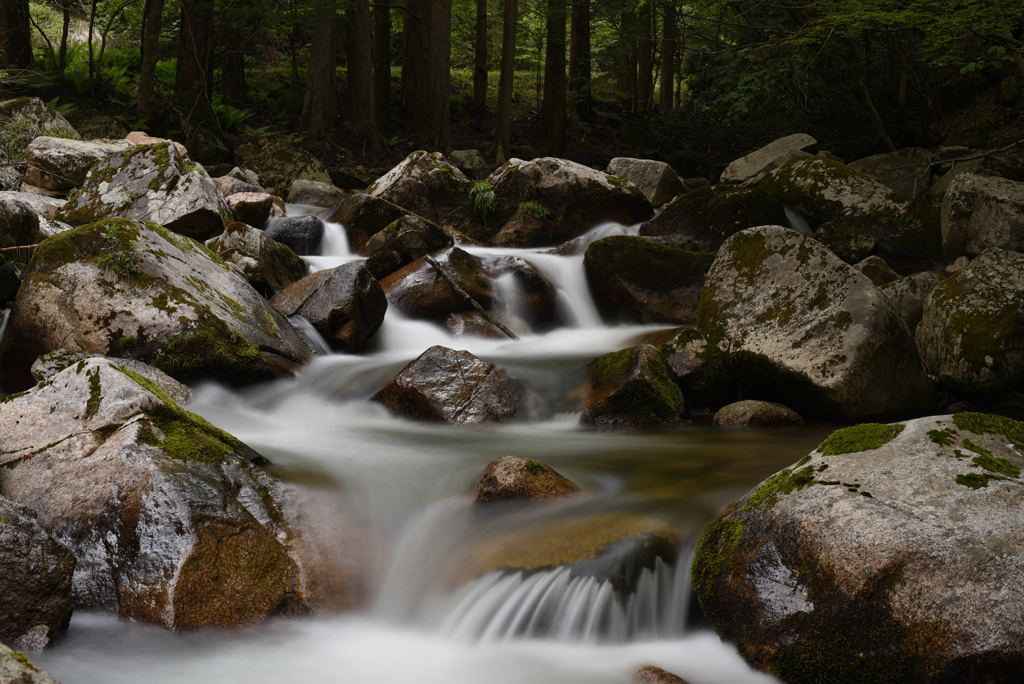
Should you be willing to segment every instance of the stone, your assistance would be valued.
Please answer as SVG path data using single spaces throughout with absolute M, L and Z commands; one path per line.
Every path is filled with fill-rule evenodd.
M 33 664 L 23 651 L 15 651 L 0 643 L 0 682 L 7 684 L 60 684 L 60 682 Z
M 70 224 L 59 221 L 48 219 L 41 215 L 39 217 L 39 228 L 35 242 L 38 243 L 47 238 L 73 228 Z
M 865 275 L 878 287 L 891 283 L 899 279 L 900 275 L 891 269 L 885 261 L 876 255 L 872 255 L 853 265 L 854 268 Z
M 41 136 L 47 136 L 78 140 L 82 138 L 72 125 L 56 109 L 37 97 L 21 97 L 0 102 L 0 127 L 6 127 L 13 124 L 17 127 L 19 140 L 15 141 L 15 148 L 6 150 L 16 158 L 21 156 L 25 148 L 32 139 Z
M 643 666 L 634 673 L 632 680 L 632 684 L 690 684 L 685 680 L 664 670 L 653 666 Z
M 522 245 L 541 245 L 550 243 L 556 231 L 557 226 L 550 218 L 547 209 L 535 203 L 524 202 L 517 208 L 515 212 L 505 223 L 489 240 L 492 245 L 502 247 L 514 247 Z
M 894 152 L 874 155 L 860 159 L 849 164 L 850 168 L 873 177 L 895 191 L 913 197 L 921 196 L 932 183 L 932 165 L 935 160 L 932 152 L 923 148 L 907 148 Z
M 744 230 L 725 242 L 707 276 L 698 311 L 698 327 L 708 343 L 701 372 L 710 376 L 709 382 L 734 391 L 741 397 L 780 402 L 805 415 L 859 420 L 865 417 L 927 412 L 934 406 L 933 392 L 901 314 L 866 276 L 849 266 L 817 241 L 778 225 Z
M 264 146 L 249 144 L 242 145 L 234 150 L 234 161 L 240 167 L 254 171 L 259 179 L 259 184 L 272 194 L 284 197 L 294 181 L 299 179 L 330 183 L 331 179 L 324 165 L 310 153 L 300 148 L 282 143 L 273 142 Z
M 206 242 L 207 247 L 238 270 L 250 285 L 267 298 L 296 282 L 309 275 L 309 266 L 289 247 L 270 238 L 263 231 L 243 223 L 233 222 L 228 225 L 223 234 Z
M 745 188 L 719 185 L 707 187 L 678 196 L 655 217 L 640 226 L 640 235 L 646 237 L 682 235 L 694 241 L 701 251 L 716 252 L 727 238 L 738 231 L 762 225 L 780 225 L 786 223 L 786 214 L 782 205 L 769 194 L 759 188 Z
M 684 191 L 682 182 L 671 166 L 664 162 L 648 159 L 641 159 L 617 157 L 610 160 L 606 173 L 626 179 L 638 187 L 654 208 L 662 206 Z
M 375 253 L 363 263 L 365 267 L 378 281 L 382 280 L 387 276 L 401 268 L 407 261 L 402 255 L 395 251 L 381 251 Z
M 318 254 L 325 230 L 323 223 L 318 217 L 311 215 L 305 215 L 287 218 L 276 218 L 268 221 L 264 229 L 267 237 L 285 245 L 301 256 L 314 255 Z
M 488 463 L 475 488 L 472 499 L 476 503 L 487 503 L 501 501 L 521 501 L 556 500 L 580 495 L 584 492 L 580 487 L 548 466 L 537 461 L 513 455 L 507 455 Z
M 937 271 L 925 271 L 903 277 L 879 287 L 881 291 L 897 309 L 905 323 L 913 336 L 922 317 L 924 301 L 935 287 L 945 280 L 947 274 Z
M 133 359 L 117 359 L 118 366 L 133 371 L 151 382 L 180 405 L 188 404 L 195 397 L 192 389 L 152 366 Z M 32 365 L 31 372 L 37 383 L 46 383 L 63 370 L 91 358 L 105 358 L 101 355 L 79 350 L 58 349 L 42 355 Z
M 83 140 L 114 140 L 125 139 L 129 132 L 122 122 L 114 117 L 96 114 L 92 116 L 82 124 L 78 126 L 78 131 Z
M 949 163 L 941 168 L 946 171 L 939 179 L 935 181 L 929 191 L 929 196 L 933 201 L 941 202 L 952 181 L 958 176 L 967 173 L 988 177 L 998 177 L 1017 182 L 1024 182 L 1024 150 L 1018 148 L 1001 152 L 973 153 L 967 148 L 939 148 L 944 152 L 937 156 L 949 159 Z
M 365 251 L 369 256 L 381 251 L 395 251 L 410 261 L 431 253 L 450 247 L 454 244 L 452 237 L 437 225 L 412 214 L 407 214 L 372 236 L 366 244 Z
M 175 149 L 180 158 L 186 161 L 190 159 L 189 153 L 186 147 L 179 142 L 166 138 L 151 136 L 142 131 L 131 131 L 124 138 L 136 145 L 150 145 L 160 143 L 173 143 Z
M 177 233 L 200 240 L 206 240 L 222 232 L 231 219 L 230 209 L 202 167 L 183 160 L 169 142 L 137 146 L 125 152 L 114 154 L 92 166 L 82 185 L 57 212 L 56 219 L 74 225 L 83 225 L 110 218 L 124 218 L 149 220 Z
M 877 241 L 859 232 L 840 223 L 828 222 L 821 225 L 814 233 L 813 237 L 827 247 L 842 260 L 848 264 L 853 265 L 872 255 L 877 250 Z
M 945 270 L 947 274 L 955 273 L 964 268 L 969 264 L 971 259 L 966 256 L 960 256 L 951 264 L 947 266 Z
M 682 421 L 686 408 L 682 393 L 671 379 L 665 362 L 653 346 L 643 344 L 604 355 L 588 364 L 585 384 L 588 388 L 583 406 L 582 420 L 584 424 L 605 427 L 647 427 L 675 424 Z
M 362 264 L 348 263 L 335 268 L 321 270 L 290 285 L 273 298 L 270 304 L 287 316 L 301 316 L 311 323 L 336 352 L 356 353 L 381 326 L 387 307 L 387 299 L 379 283 Z
M 755 400 L 745 400 L 724 406 L 713 416 L 713 423 L 725 427 L 779 427 L 798 426 L 803 424 L 803 420 L 799 414 L 784 405 Z
M 359 254 L 365 254 L 366 245 L 370 238 L 404 216 L 411 215 L 408 211 L 388 201 L 364 193 L 353 195 L 334 208 L 326 220 L 333 223 L 339 223 L 344 227 L 351 252 Z
M 17 262 L 8 262 L 0 266 L 0 304 L 14 301 L 22 281 L 27 277 L 29 270 L 27 265 Z
M 435 345 L 424 352 L 372 396 L 370 400 L 382 404 L 395 414 L 409 419 L 456 424 L 505 423 L 526 418 L 528 412 L 526 387 L 522 381 L 512 377 L 505 371 L 482 361 L 466 351 L 458 351 Z
M 262 188 L 259 184 L 259 177 L 257 173 L 251 169 L 235 166 L 224 176 L 228 178 L 233 178 L 259 188 L 260 188 L 262 192 Z
M 63 199 L 45 197 L 36 194 L 16 191 L 0 191 L 0 201 L 7 200 L 16 200 L 28 206 L 37 214 L 48 219 L 54 219 L 56 215 L 57 210 L 67 202 Z
M 956 392 L 972 396 L 993 396 L 1014 388 L 1024 377 L 1024 351 L 1018 342 L 1024 329 L 1024 254 L 991 247 L 971 261 L 969 265 L 950 276 L 932 290 L 924 302 L 922 317 L 916 332 L 917 346 L 923 360 L 944 385 Z
M 381 283 L 390 305 L 407 317 L 429 320 L 439 319 L 453 312 L 470 311 L 475 309 L 466 299 L 456 292 L 436 268 L 421 257 L 382 279 Z M 459 286 L 462 290 L 486 309 L 491 309 L 495 302 L 495 295 L 482 260 L 457 247 L 453 247 L 433 255 L 434 259 Z
M 584 268 L 596 305 L 607 322 L 643 322 L 694 323 L 706 272 L 714 261 L 714 255 L 677 249 L 661 245 L 642 237 L 624 236 L 613 236 L 595 241 L 587 248 L 584 258 Z
M 1013 681 L 1024 656 L 1024 637 L 1018 623 L 1024 604 L 1024 518 L 1017 514 L 1024 502 L 1023 458 L 1013 445 L 1024 441 L 1024 423 L 986 414 L 963 413 L 917 419 L 894 425 L 866 424 L 837 431 L 806 457 L 762 482 L 732 505 L 703 531 L 693 557 L 692 584 L 705 615 L 722 639 L 734 643 L 748 663 L 792 684 L 819 682 L 826 671 L 830 682 L 884 682 Z
M 65 193 L 84 183 L 88 170 L 95 164 L 105 160 L 114 154 L 124 152 L 133 148 L 134 144 L 126 140 L 88 141 L 41 136 L 36 138 L 28 145 L 25 155 L 26 162 L 25 183 L 61 193 Z
M 0 248 L 34 244 L 39 230 L 39 218 L 30 206 L 18 199 L 14 199 L 4 196 L 0 196 Z
M 344 191 L 351 191 L 364 190 L 374 183 L 378 179 L 379 175 L 370 172 L 360 165 L 359 167 L 351 167 L 329 170 L 329 176 L 332 184 L 340 189 Z
M 268 193 L 258 192 L 239 192 L 225 198 L 235 220 L 253 226 L 258 226 L 262 224 L 269 218 L 276 198 Z
M 263 188 L 256 184 L 251 184 L 245 181 L 229 176 L 224 176 L 211 179 L 218 190 L 225 199 L 239 193 L 264 193 Z
M 285 200 L 291 204 L 299 204 L 327 208 L 332 208 L 349 196 L 346 192 L 329 183 L 304 179 L 298 179 L 292 182 Z
M 488 339 L 507 339 L 507 336 L 476 311 L 461 311 L 451 313 L 444 319 L 443 328 L 455 337 L 467 336 Z M 509 321 L 503 321 L 504 326 L 508 327 Z
M 454 150 L 447 158 L 449 162 L 465 174 L 466 177 L 472 180 L 482 180 L 487 178 L 493 170 L 493 166 L 489 163 L 479 151 L 474 149 L 466 150 Z
M 0 380 L 7 391 L 20 391 L 35 384 L 29 369 L 37 357 L 49 351 L 63 348 L 142 360 L 181 380 L 209 378 L 237 385 L 290 375 L 313 356 L 281 313 L 272 308 L 240 275 L 201 244 L 156 225 L 136 220 L 113 219 L 73 229 L 48 239 L 35 249 L 32 271 L 20 289 L 0 347 Z
M 963 256 L 973 257 L 990 247 L 1024 253 L 1024 184 L 996 177 L 987 177 L 966 173 L 957 176 L 952 181 L 942 200 L 941 224 L 942 228 L 943 250 L 948 258 L 953 259 Z
M 813 154 L 817 151 L 817 140 L 806 134 L 794 134 L 776 140 L 762 148 L 730 163 L 721 176 L 720 183 L 725 184 L 740 184 L 753 178 L 762 172 L 769 165 L 781 156 L 797 151 Z
M 418 151 L 412 153 L 386 174 L 378 179 L 367 189 L 366 194 L 389 202 L 445 228 L 466 232 L 466 227 L 475 221 L 474 207 L 469 195 L 471 182 L 460 170 L 448 162 L 442 153 Z

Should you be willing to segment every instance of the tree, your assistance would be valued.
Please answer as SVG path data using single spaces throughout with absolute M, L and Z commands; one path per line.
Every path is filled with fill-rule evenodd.
M 373 10 L 374 27 L 373 31 L 374 47 L 374 104 L 376 128 L 381 132 L 385 130 L 387 121 L 390 116 L 391 84 L 391 23 L 390 6 L 383 4 L 375 4 Z
M 592 88 L 591 53 L 591 23 L 590 0 L 573 0 L 570 25 L 569 76 L 569 92 L 573 94 L 576 112 L 584 121 L 592 121 L 596 116 L 593 106 Z
M 675 80 L 676 42 L 676 15 L 674 6 L 669 2 L 663 2 L 662 7 L 663 18 L 662 43 L 662 55 L 660 100 L 659 104 L 662 111 L 666 111 L 672 108 L 673 102 Z
M 316 7 L 318 20 L 314 25 L 313 30 L 311 54 L 305 94 L 300 122 L 300 131 L 309 138 L 315 140 L 325 138 L 334 123 L 338 110 L 336 76 L 337 30 L 336 0 L 317 0 Z
M 426 101 L 424 125 L 421 139 L 425 147 L 430 147 L 448 155 L 451 150 L 450 100 L 451 56 L 451 21 L 452 13 L 451 0 L 429 0 L 421 6 L 426 27 L 427 66 L 426 71 Z
M 30 69 L 33 64 L 33 57 L 31 43 L 31 30 L 29 18 L 29 0 L 3 0 L 0 4 L 0 66 L 13 69 Z
M 479 114 L 486 110 L 486 99 L 488 75 L 488 43 L 487 20 L 487 0 L 476 0 L 476 27 L 474 73 L 474 93 L 473 97 L 474 107 Z
M 544 96 L 541 115 L 545 154 L 549 156 L 558 156 L 564 153 L 566 141 L 566 54 L 566 0 L 548 0 L 547 31 L 547 49 L 545 61 L 545 69 Z
M 214 11 L 214 0 L 181 0 L 180 29 L 175 88 L 175 95 L 181 95 L 187 92 L 194 92 L 199 96 L 206 98 L 212 85 L 210 74 L 213 39 Z
M 505 6 L 503 21 L 503 34 L 501 54 L 501 65 L 494 137 L 494 141 L 488 153 L 493 157 L 499 166 L 505 163 L 511 156 L 511 108 L 515 65 L 516 35 L 518 16 L 517 0 L 504 0 Z
M 348 8 L 346 14 L 347 96 L 347 119 L 355 136 L 368 136 L 373 132 L 374 120 L 374 86 L 370 16 L 368 0 L 348 0 Z
M 403 57 L 401 77 L 401 91 L 403 111 L 413 121 L 413 133 L 418 135 L 423 131 L 426 91 L 426 49 L 424 11 L 427 6 L 427 0 L 405 0 L 403 15 Z
M 155 75 L 159 49 L 159 37 L 161 29 L 164 0 L 147 0 L 144 12 L 145 18 L 142 37 L 140 42 L 143 49 L 139 80 L 137 100 L 137 117 L 146 122 L 151 120 L 153 113 L 153 104 L 155 88 Z

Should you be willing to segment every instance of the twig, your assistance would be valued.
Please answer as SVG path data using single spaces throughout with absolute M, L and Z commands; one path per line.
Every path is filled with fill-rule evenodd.
M 0 252 L 4 252 L 20 250 L 29 249 L 33 249 L 39 245 L 38 243 L 30 245 L 18 246 L 4 248 L 0 248 Z
M 513 332 L 494 318 L 471 296 L 462 288 L 458 285 L 455 281 L 435 259 L 429 255 L 425 255 L 424 259 L 437 270 L 440 274 L 456 292 L 465 299 L 489 322 L 514 341 L 519 339 Z
M 33 452 L 28 452 L 19 456 L 0 462 L 0 468 L 13 464 L 32 457 L 36 456 L 37 454 Z

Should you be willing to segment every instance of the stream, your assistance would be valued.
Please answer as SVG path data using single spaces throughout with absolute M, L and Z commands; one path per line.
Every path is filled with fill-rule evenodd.
M 712 427 L 709 415 L 675 428 L 643 431 L 598 431 L 581 426 L 570 397 L 593 357 L 631 345 L 637 336 L 666 326 L 605 326 L 588 292 L 581 256 L 557 256 L 526 249 L 466 248 L 476 255 L 515 255 L 526 260 L 557 286 L 560 327 L 543 335 L 525 334 L 515 341 L 454 337 L 433 324 L 406 319 L 392 310 L 364 353 L 321 355 L 297 377 L 235 391 L 215 384 L 200 385 L 190 409 L 241 439 L 274 462 L 274 472 L 339 496 L 382 551 L 365 608 L 328 618 L 276 619 L 252 629 L 175 633 L 96 612 L 75 612 L 67 636 L 33 660 L 65 684 L 197 684 L 255 684 L 275 682 L 379 684 L 626 684 L 639 666 L 655 665 L 697 684 L 736 684 L 777 681 L 748 667 L 730 644 L 723 644 L 703 621 L 688 586 L 693 545 L 703 526 L 728 504 L 765 477 L 806 455 L 836 426 L 812 423 L 801 428 L 728 430 Z M 529 575 L 490 573 L 468 580 L 459 573 L 474 550 L 503 534 L 564 520 L 598 520 L 625 514 L 655 519 L 679 531 L 681 549 L 676 562 L 645 570 L 627 596 L 605 584 L 558 569 Z M 536 398 L 538 420 L 504 426 L 464 427 L 417 423 L 397 418 L 366 399 L 411 360 L 435 343 L 468 351 L 524 380 Z M 592 496 L 486 516 L 474 511 L 468 498 L 485 464 L 508 453 L 543 461 L 589 491 Z M 307 258 L 314 270 L 363 258 L 349 253 L 343 227 L 328 223 L 321 256 Z M 588 233 L 588 239 L 636 232 L 634 228 L 605 223 Z M 516 315 L 514 287 L 498 282 L 506 314 Z M 290 206 L 289 215 L 311 212 L 309 208 Z

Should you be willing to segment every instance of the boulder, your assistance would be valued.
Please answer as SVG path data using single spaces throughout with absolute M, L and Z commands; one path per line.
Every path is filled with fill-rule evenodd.
M 0 102 L 0 128 L 16 125 L 19 138 L 24 141 L 17 147 L 6 151 L 14 157 L 20 157 L 25 148 L 32 139 L 41 136 L 49 136 L 77 140 L 82 138 L 71 124 L 54 108 L 37 97 L 21 97 Z M 21 141 L 15 141 L 16 146 Z
M 745 156 L 731 162 L 722 174 L 720 180 L 721 184 L 739 184 L 755 178 L 780 157 L 796 152 L 805 152 L 813 155 L 817 150 L 817 141 L 812 137 L 806 134 L 795 134 L 778 139 L 766 146 Z
M 586 383 L 589 387 L 584 401 L 582 420 L 584 424 L 606 427 L 648 427 L 678 423 L 682 421 L 686 408 L 682 393 L 671 379 L 665 362 L 652 345 L 643 344 L 601 356 L 587 366 Z
M 304 179 L 296 179 L 290 186 L 286 199 L 288 203 L 314 206 L 324 208 L 332 208 L 349 196 L 346 192 L 329 183 Z
M 840 223 L 828 222 L 821 225 L 814 233 L 814 238 L 827 247 L 842 260 L 848 264 L 852 265 L 862 261 L 873 254 L 877 248 L 877 241 L 859 232 Z
M 13 302 L 20 287 L 22 281 L 27 277 L 29 270 L 26 264 L 16 262 L 8 262 L 0 266 L 0 307 L 9 302 Z
M 488 339 L 507 339 L 506 334 L 497 328 L 481 314 L 476 311 L 461 311 L 451 313 L 443 320 L 443 328 L 455 337 L 467 336 Z M 502 322 L 507 328 L 510 320 Z
M 656 207 L 666 204 L 683 191 L 683 185 L 678 176 L 668 163 L 647 159 L 641 159 L 617 157 L 610 160 L 606 173 L 628 180 L 638 187 L 651 204 Z
M 25 183 L 56 192 L 65 193 L 84 183 L 88 170 L 98 162 L 104 161 L 114 154 L 124 152 L 133 148 L 134 144 L 126 140 L 88 141 L 41 136 L 34 139 L 26 149 L 26 162 Z
M 347 263 L 335 268 L 318 271 L 288 286 L 271 300 L 271 305 L 287 316 L 303 316 L 335 350 L 350 353 L 358 352 L 364 344 L 380 327 L 384 319 L 387 303 L 384 292 L 377 280 L 361 264 Z
M 34 244 L 39 230 L 39 218 L 30 206 L 17 199 L 11 199 L 5 196 L 0 196 L 0 248 Z
M 366 244 L 371 237 L 404 216 L 411 215 L 408 211 L 385 200 L 365 194 L 357 194 L 341 202 L 331 213 L 326 220 L 333 223 L 339 223 L 344 226 L 351 251 L 358 254 L 365 253 Z
M 70 224 L 59 221 L 48 219 L 41 215 L 39 217 L 39 229 L 37 234 L 36 243 L 42 242 L 44 239 L 73 228 Z
M 262 192 L 262 187 L 258 184 L 260 183 L 258 174 L 250 169 L 237 166 L 235 166 L 223 177 L 228 178 L 233 178 L 259 188 Z
M 214 184 L 225 199 L 239 193 L 263 193 L 264 189 L 257 184 L 252 184 L 242 180 L 229 176 L 222 176 L 211 179 Z
M 92 167 L 81 187 L 70 196 L 67 203 L 58 210 L 57 219 L 73 225 L 82 225 L 114 217 L 148 220 L 177 233 L 201 240 L 220 234 L 232 218 L 228 206 L 202 167 L 183 160 L 169 142 L 136 146 L 125 152 L 114 154 Z
M 363 263 L 364 267 L 379 281 L 397 270 L 408 262 L 402 255 L 395 251 L 381 251 L 375 253 Z
M 66 200 L 55 198 L 51 198 L 31 193 L 15 191 L 2 191 L 0 194 L 0 201 L 7 199 L 10 200 L 16 200 L 28 206 L 37 214 L 48 219 L 54 219 L 59 208 L 66 204 Z
M 369 171 L 361 166 L 332 169 L 329 172 L 331 183 L 338 188 L 344 191 L 351 191 L 364 190 L 376 181 L 380 174 Z
M 840 223 L 876 240 L 879 255 L 898 271 L 903 272 L 935 267 L 943 261 L 939 213 L 936 208 L 894 191 L 873 178 L 834 161 L 818 157 L 808 157 L 786 162 L 763 179 L 758 185 L 785 205 L 793 206 L 809 219 L 813 227 L 829 221 Z
M 961 414 L 914 419 L 903 424 L 866 424 L 837 431 L 808 456 L 764 481 L 736 502 L 702 532 L 694 557 L 691 580 L 703 611 L 721 638 L 734 643 L 747 662 L 793 684 L 827 681 L 846 682 L 1008 682 L 1016 680 L 1024 654 L 1024 636 L 1019 617 L 1024 608 L 1024 519 L 1018 513 L 1024 502 L 1023 458 L 1013 445 L 1024 442 L 1024 424 L 988 414 Z
M 60 684 L 60 682 L 33 664 L 23 651 L 15 651 L 0 643 L 0 682 L 15 684 Z
M 318 217 L 311 215 L 306 215 L 287 218 L 275 218 L 268 221 L 264 229 L 267 236 L 273 240 L 285 245 L 301 256 L 314 255 L 318 254 L 325 230 L 323 223 Z
M 950 276 L 932 290 L 924 302 L 922 317 L 916 332 L 917 345 L 923 360 L 943 384 L 957 392 L 973 396 L 991 396 L 1013 389 L 1024 377 L 1024 350 L 1019 343 L 1024 327 L 1024 255 L 992 247 L 972 260 L 969 265 Z
M 395 251 L 410 261 L 454 245 L 452 237 L 437 225 L 412 214 L 407 214 L 372 236 L 365 245 L 365 251 L 369 256 L 382 251 Z
M 660 668 L 652 666 L 643 666 L 634 673 L 632 680 L 632 684 L 689 684 L 687 681 L 675 675 Z
M 206 242 L 207 246 L 218 256 L 236 268 L 255 289 L 265 296 L 271 296 L 309 275 L 309 266 L 289 247 L 270 238 L 263 231 L 243 223 L 234 222 L 229 224 L 221 235 Z
M 470 181 L 460 170 L 448 162 L 442 153 L 418 151 L 412 153 L 386 174 L 378 179 L 367 189 L 366 194 L 390 202 L 437 224 L 444 228 L 467 232 L 467 227 L 476 221 L 473 204 L 469 197 Z
M 885 261 L 876 255 L 872 255 L 853 265 L 854 268 L 865 275 L 878 287 L 891 283 L 899 279 L 900 275 L 891 269 Z
M 895 191 L 913 197 L 918 197 L 928 189 L 932 181 L 932 164 L 935 160 L 933 153 L 925 148 L 907 148 L 894 152 L 874 155 L 860 159 L 849 164 L 849 168 L 869 175 Z
M 448 280 L 432 265 L 424 259 L 420 258 L 387 276 L 381 283 L 390 305 L 407 317 L 430 320 L 441 318 L 452 312 L 474 310 L 473 306 L 451 286 Z M 465 293 L 486 309 L 490 309 L 495 301 L 495 295 L 482 260 L 457 247 L 453 247 L 432 256 L 435 260 Z
M 724 240 L 738 231 L 761 225 L 782 225 L 786 223 L 786 215 L 783 206 L 762 189 L 719 186 L 706 187 L 678 196 L 657 216 L 640 226 L 640 235 L 650 237 L 658 236 L 683 235 L 697 243 L 702 251 L 717 252 Z
M 523 202 L 503 225 L 499 231 L 490 238 L 490 244 L 501 247 L 515 247 L 525 245 L 542 245 L 550 243 L 557 227 L 554 221 L 550 217 L 550 213 L 543 205 L 536 202 Z
M 493 170 L 493 166 L 489 163 L 479 151 L 474 149 L 467 150 L 454 150 L 448 155 L 447 160 L 453 165 L 463 172 L 466 177 L 472 180 L 482 180 L 487 178 Z
M 132 131 L 125 136 L 125 139 L 136 145 L 150 145 L 160 143 L 172 143 L 177 153 L 181 159 L 186 160 L 190 159 L 189 153 L 186 147 L 179 142 L 167 138 L 163 138 L 149 135 L 145 132 L 139 131 Z
M 579 495 L 584 492 L 580 487 L 551 468 L 537 461 L 513 455 L 507 455 L 488 463 L 475 488 L 472 500 L 477 503 L 485 503 L 498 501 L 555 500 Z
M 83 140 L 114 140 L 125 139 L 129 132 L 122 122 L 114 117 L 96 114 L 92 116 L 82 124 L 78 126 L 78 131 Z
M 724 406 L 713 416 L 713 423 L 725 427 L 782 427 L 803 425 L 803 420 L 799 414 L 785 406 L 780 404 L 754 400 L 745 400 Z
M 528 412 L 526 387 L 524 383 L 467 352 L 434 345 L 409 364 L 371 397 L 371 401 L 379 402 L 397 415 L 411 419 L 459 424 L 504 423 L 525 418 Z
M 226 197 L 226 201 L 235 221 L 254 226 L 258 226 L 264 223 L 270 216 L 276 198 L 268 193 L 258 192 L 239 192 Z
M 721 374 L 714 383 L 732 387 L 742 397 L 781 402 L 805 415 L 859 419 L 863 417 L 926 412 L 934 405 L 932 389 L 905 324 L 898 311 L 869 280 L 816 241 L 779 225 L 743 230 L 725 242 L 707 276 L 698 311 L 698 325 L 709 344 L 704 350 L 704 374 Z
M 922 317 L 924 302 L 933 289 L 945 280 L 946 274 L 936 271 L 925 271 L 903 277 L 884 285 L 880 286 L 881 292 L 890 300 L 900 313 L 910 332 L 913 336 Z
M 694 323 L 705 275 L 713 262 L 714 255 L 677 249 L 661 245 L 642 237 L 624 236 L 614 236 L 594 241 L 587 249 L 584 259 L 586 275 L 597 307 L 608 322 L 655 322 Z
M 134 220 L 114 219 L 70 230 L 45 240 L 34 252 L 31 273 L 21 287 L 0 347 L 0 379 L 7 391 L 21 390 L 35 384 L 29 370 L 38 355 L 62 348 L 144 360 L 180 380 L 207 377 L 230 383 L 248 383 L 289 375 L 311 358 L 311 351 L 302 343 L 286 319 L 268 304 L 245 280 L 204 246 L 154 224 Z
M 246 144 L 240 146 L 234 150 L 234 161 L 240 167 L 254 171 L 259 179 L 259 184 L 273 194 L 284 197 L 294 181 L 299 179 L 330 183 L 331 179 L 322 163 L 311 154 L 303 149 L 281 143 L 273 142 L 265 146 Z
M 179 405 L 186 405 L 194 399 L 194 393 L 192 389 L 152 366 L 133 359 L 117 359 L 117 366 L 134 372 L 150 381 Z M 40 356 L 32 365 L 31 372 L 37 383 L 46 383 L 63 370 L 91 358 L 105 358 L 101 355 L 83 351 L 73 351 L 65 349 L 59 349 Z
M 962 256 L 974 257 L 990 247 L 1024 253 L 1024 184 L 1000 178 L 965 173 L 957 176 L 951 183 L 942 200 L 941 225 L 942 229 L 943 249 L 948 258 L 953 259 Z

